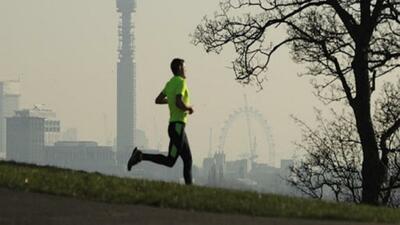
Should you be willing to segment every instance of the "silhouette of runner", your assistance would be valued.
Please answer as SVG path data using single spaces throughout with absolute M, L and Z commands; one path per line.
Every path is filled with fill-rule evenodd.
M 171 68 L 173 76 L 167 83 L 164 88 L 155 100 L 155 104 L 168 104 L 170 115 L 168 130 L 168 134 L 170 139 L 168 155 L 166 156 L 159 154 L 148 154 L 144 153 L 135 147 L 129 160 L 127 166 L 129 172 L 133 166 L 143 160 L 149 161 L 169 167 L 173 167 L 178 157 L 181 156 L 184 166 L 183 173 L 186 185 L 192 184 L 192 174 L 191 170 L 192 166 L 192 159 L 191 152 L 185 130 L 185 126 L 187 122 L 188 114 L 192 114 L 194 111 L 190 103 L 189 93 L 187 88 L 184 61 L 183 59 L 176 58 L 171 61 Z

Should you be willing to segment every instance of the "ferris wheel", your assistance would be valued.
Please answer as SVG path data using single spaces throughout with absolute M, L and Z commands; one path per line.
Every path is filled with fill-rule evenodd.
M 273 139 L 270 128 L 268 122 L 264 118 L 262 114 L 254 108 L 248 106 L 247 101 L 247 97 L 244 95 L 245 103 L 244 107 L 240 107 L 230 114 L 227 120 L 225 120 L 224 125 L 221 130 L 221 134 L 219 140 L 219 144 L 218 148 L 220 152 L 224 152 L 225 145 L 229 132 L 232 127 L 232 125 L 236 123 L 240 120 L 244 118 L 247 126 L 248 143 L 248 147 L 249 151 L 243 155 L 244 158 L 248 158 L 253 162 L 258 156 L 256 151 L 257 147 L 256 137 L 252 133 L 252 122 L 256 121 L 259 127 L 260 125 L 263 132 L 261 141 L 266 143 L 267 149 L 267 161 L 270 166 L 275 166 L 275 147 Z

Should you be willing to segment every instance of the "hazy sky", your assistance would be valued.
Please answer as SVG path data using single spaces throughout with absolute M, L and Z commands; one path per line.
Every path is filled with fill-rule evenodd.
M 312 88 L 307 78 L 300 78 L 296 75 L 302 71 L 303 66 L 292 63 L 287 51 L 281 51 L 272 62 L 268 72 L 268 82 L 264 83 L 264 90 L 259 92 L 252 86 L 243 87 L 234 80 L 233 72 L 227 68 L 234 54 L 228 49 L 220 55 L 207 55 L 201 48 L 191 45 L 189 36 L 205 14 L 210 15 L 218 8 L 218 0 L 139 0 L 135 18 L 137 76 L 138 116 L 138 128 L 145 131 L 150 143 L 150 147 L 155 148 L 159 142 L 165 151 L 168 141 L 167 133 L 168 113 L 167 107 L 154 105 L 154 99 L 171 75 L 169 68 L 170 60 L 174 57 L 185 58 L 188 74 L 188 84 L 195 113 L 189 119 L 187 130 L 195 163 L 199 165 L 203 157 L 208 154 L 210 129 L 213 128 L 213 149 L 217 148 L 223 123 L 233 111 L 244 105 L 244 94 L 247 94 L 249 104 L 258 110 L 269 123 L 274 139 L 277 159 L 291 157 L 294 151 L 292 141 L 297 140 L 301 134 L 289 115 L 293 114 L 307 121 L 313 118 L 313 106 L 320 105 L 312 93 Z M 17 78 L 21 78 L 22 91 L 21 104 L 24 108 L 37 104 L 44 104 L 55 111 L 62 123 L 62 128 L 77 127 L 81 140 L 93 140 L 104 144 L 108 132 L 115 136 L 117 37 L 118 14 L 114 0 L 1 0 L 0 5 L 0 80 Z M 225 152 L 232 159 L 243 153 L 249 144 L 244 118 L 233 125 L 228 135 Z M 252 122 L 253 132 L 257 137 L 259 161 L 265 162 L 267 156 L 263 130 L 256 122 Z

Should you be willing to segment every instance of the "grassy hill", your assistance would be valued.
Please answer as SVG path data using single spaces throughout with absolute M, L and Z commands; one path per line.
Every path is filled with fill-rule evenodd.
M 346 204 L 340 204 L 309 199 L 297 198 L 268 194 L 261 194 L 253 192 L 239 191 L 193 186 L 186 186 L 174 183 L 160 182 L 116 177 L 103 175 L 98 173 L 90 173 L 50 167 L 44 167 L 32 165 L 0 161 L 0 187 L 23 191 L 29 191 L 77 198 L 87 200 L 123 204 L 138 204 L 159 207 L 173 208 L 220 213 L 242 214 L 256 216 L 313 219 L 346 220 L 353 221 L 400 223 L 400 209 L 381 208 L 362 205 Z

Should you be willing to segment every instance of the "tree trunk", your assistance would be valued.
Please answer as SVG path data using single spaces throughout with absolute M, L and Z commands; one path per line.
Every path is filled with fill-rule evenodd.
M 368 56 L 367 52 L 368 48 L 366 44 L 362 46 L 356 46 L 356 52 L 353 64 L 353 68 L 356 84 L 356 96 L 352 105 L 355 116 L 357 128 L 361 142 L 363 154 L 362 173 L 362 203 L 377 205 L 378 203 L 379 192 L 381 183 L 381 166 L 379 158 L 378 145 L 371 117 L 371 92 L 368 68 Z
M 354 111 L 355 111 L 358 132 L 360 137 L 363 152 L 362 175 L 362 188 L 363 186 L 362 195 L 362 203 L 377 205 L 378 203 L 378 199 L 381 182 L 381 170 L 382 170 L 379 158 L 379 154 L 375 134 L 370 115 L 370 113 L 364 111 L 367 107 L 360 104 L 360 106 L 355 107 Z

